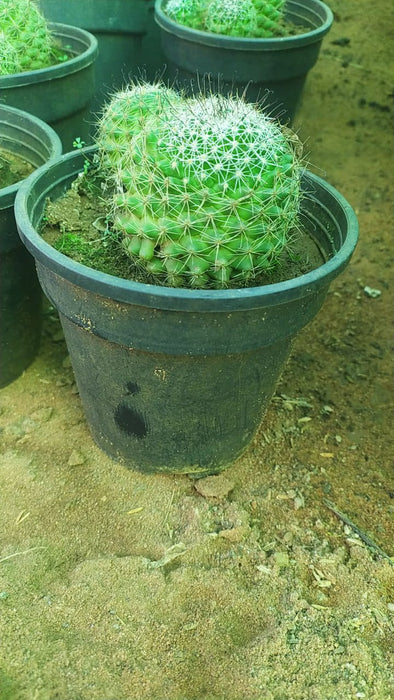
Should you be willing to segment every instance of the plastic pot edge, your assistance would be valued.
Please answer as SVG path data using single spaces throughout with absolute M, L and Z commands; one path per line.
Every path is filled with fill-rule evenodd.
M 326 17 L 320 26 L 306 33 L 292 36 L 255 39 L 229 37 L 224 35 L 211 33 L 191 28 L 176 22 L 166 15 L 162 9 L 164 0 L 155 0 L 155 20 L 161 29 L 186 41 L 233 50 L 261 51 L 288 50 L 292 48 L 301 47 L 319 41 L 328 33 L 334 18 L 331 9 L 321 0 L 310 0 L 325 11 Z
M 41 119 L 30 113 L 8 105 L 0 104 L 0 121 L 2 113 L 10 113 L 20 117 L 26 117 L 27 122 L 33 122 L 42 132 L 46 132 L 50 139 L 52 149 L 52 153 L 43 165 L 46 165 L 60 157 L 62 153 L 62 144 L 60 138 L 53 128 Z M 29 178 L 25 178 L 5 187 L 0 189 L 1 203 L 0 208 L 3 209 L 13 204 L 17 192 L 23 182 Z M 1 124 L 0 126 L 0 138 L 1 136 Z
M 142 283 L 113 276 L 87 267 L 67 257 L 45 242 L 31 223 L 29 213 L 29 199 L 33 186 L 51 170 L 57 169 L 72 159 L 81 164 L 62 178 L 65 181 L 69 180 L 71 175 L 81 172 L 84 158 L 96 150 L 95 145 L 77 151 L 68 153 L 56 160 L 39 168 L 23 182 L 16 195 L 15 204 L 16 220 L 20 237 L 25 245 L 35 258 L 72 283 L 115 301 L 170 310 L 183 310 L 187 309 L 198 312 L 223 310 L 227 312 L 241 308 L 250 309 L 269 304 L 274 305 L 286 302 L 290 299 L 301 298 L 310 293 L 311 287 L 321 280 L 328 285 L 348 263 L 358 240 L 358 222 L 354 210 L 344 197 L 331 185 L 315 174 L 305 170 L 304 176 L 308 182 L 314 183 L 327 191 L 339 204 L 346 218 L 347 226 L 347 235 L 339 250 L 326 262 L 316 269 L 298 277 L 282 282 L 253 287 L 221 290 L 209 290 L 177 288 Z M 40 200 L 48 198 L 52 186 L 48 186 L 41 195 Z

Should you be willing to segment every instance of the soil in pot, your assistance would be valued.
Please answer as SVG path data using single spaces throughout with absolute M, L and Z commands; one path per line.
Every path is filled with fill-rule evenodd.
M 26 178 L 33 172 L 34 168 L 30 163 L 19 157 L 5 150 L 0 149 L 0 190 Z

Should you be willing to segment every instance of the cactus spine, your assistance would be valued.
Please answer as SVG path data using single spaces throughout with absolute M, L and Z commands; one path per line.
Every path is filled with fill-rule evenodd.
M 170 18 L 179 23 L 200 30 L 230 36 L 249 38 L 267 38 L 277 35 L 281 35 L 283 31 L 280 23 L 283 17 L 283 8 L 285 0 L 169 0 L 165 6 L 165 11 Z
M 110 178 L 115 192 L 111 204 L 111 215 L 114 228 L 122 233 L 124 250 L 159 282 L 173 286 L 210 287 L 242 286 L 254 279 L 257 274 L 275 267 L 297 224 L 300 194 L 300 165 L 292 136 L 286 136 L 281 127 L 255 107 L 236 97 L 210 96 L 185 98 L 162 86 L 143 85 L 133 87 L 114 96 L 103 115 L 98 136 L 98 144 L 106 179 Z
M 54 41 L 44 18 L 33 0 L 1 0 L 0 7 L 0 75 L 5 75 L 44 68 L 53 64 L 53 57 Z

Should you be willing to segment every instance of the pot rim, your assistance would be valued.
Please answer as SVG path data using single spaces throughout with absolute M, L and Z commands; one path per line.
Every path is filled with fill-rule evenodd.
M 346 222 L 344 239 L 338 250 L 325 262 L 317 268 L 296 278 L 260 286 L 217 290 L 166 287 L 125 279 L 95 270 L 73 260 L 55 249 L 42 238 L 31 222 L 30 214 L 36 205 L 49 197 L 55 178 L 50 178 L 48 172 L 58 170 L 71 160 L 81 159 L 81 168 L 74 171 L 75 175 L 82 170 L 83 158 L 97 149 L 94 145 L 73 152 L 68 153 L 40 167 L 23 182 L 18 191 L 15 202 L 15 214 L 19 234 L 23 242 L 39 263 L 48 266 L 56 273 L 76 285 L 119 302 L 171 310 L 193 310 L 198 312 L 225 311 L 256 308 L 262 306 L 279 304 L 311 294 L 316 285 L 328 287 L 330 283 L 348 263 L 358 240 L 358 222 L 355 212 L 348 202 L 334 187 L 318 176 L 305 169 L 303 176 L 307 183 L 308 199 L 319 201 L 313 194 L 313 188 L 325 190 L 340 210 Z M 32 189 L 46 177 L 49 183 L 37 198 L 33 199 Z M 63 181 L 69 181 L 71 174 L 69 170 Z
M 160 28 L 184 40 L 192 42 L 225 49 L 247 51 L 264 51 L 287 50 L 311 44 L 320 41 L 329 30 L 333 22 L 333 11 L 321 0 L 306 0 L 325 14 L 319 26 L 307 32 L 293 36 L 262 38 L 231 37 L 224 35 L 195 29 L 178 23 L 166 15 L 162 9 L 164 0 L 155 0 L 155 19 Z M 288 0 L 289 5 L 303 6 L 303 0 Z

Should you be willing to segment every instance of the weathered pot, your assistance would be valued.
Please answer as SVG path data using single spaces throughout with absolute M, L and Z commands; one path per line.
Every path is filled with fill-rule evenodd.
M 21 181 L 0 189 L 0 375 L 0 389 L 18 377 L 34 359 L 39 348 L 41 329 L 41 290 L 37 277 L 33 258 L 23 245 L 18 235 L 14 214 L 14 200 Z M 1 148 L 25 160 L 37 168 L 43 164 L 52 161 L 61 154 L 61 143 L 59 137 L 49 126 L 30 114 L 8 106 L 0 105 L 0 144 Z
M 284 282 L 251 288 L 219 290 L 178 289 L 134 282 L 95 271 L 69 259 L 46 243 L 37 231 L 47 197 L 54 199 L 66 191 L 92 151 L 87 150 L 61 157 L 56 164 L 41 168 L 19 192 L 16 203 L 16 218 L 21 238 L 35 258 L 39 277 L 45 293 L 59 312 L 86 417 L 95 441 L 110 456 L 136 469 L 147 472 L 185 472 L 199 475 L 218 472 L 228 466 L 247 448 L 256 432 L 290 351 L 292 339 L 319 311 L 331 282 L 349 262 L 357 240 L 357 220 L 351 207 L 337 191 L 318 177 L 307 172 L 303 175 L 303 187 L 307 193 L 302 206 L 302 225 L 317 243 L 326 262 L 312 272 Z
M 39 4 L 44 14 L 50 21 L 68 23 L 83 28 L 94 34 L 98 41 L 99 53 L 96 64 L 96 89 L 91 106 L 93 113 L 98 112 L 105 101 L 114 90 L 123 88 L 129 77 L 143 76 L 149 81 L 153 81 L 162 70 L 165 59 L 161 49 L 159 29 L 154 20 L 154 0 L 82 0 L 39 0 Z

